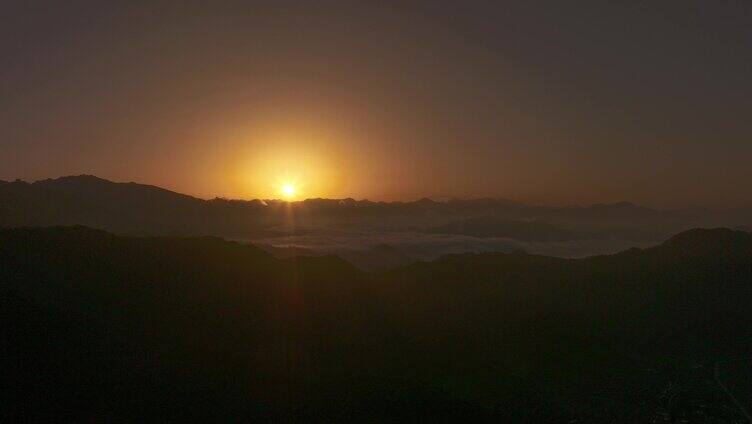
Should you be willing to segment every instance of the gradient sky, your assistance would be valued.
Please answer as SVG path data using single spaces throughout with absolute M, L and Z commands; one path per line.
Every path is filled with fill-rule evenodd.
M 305 197 L 350 197 L 393 200 L 424 197 L 502 197 L 529 202 L 555 204 L 631 201 L 658 207 L 752 207 L 752 4 L 748 1 L 494 1 L 338 2 L 177 2 L 31 1 L 4 3 L 0 26 L 0 179 L 36 179 L 86 173 L 114 180 L 144 182 L 203 197 L 275 197 L 278 184 L 292 179 Z

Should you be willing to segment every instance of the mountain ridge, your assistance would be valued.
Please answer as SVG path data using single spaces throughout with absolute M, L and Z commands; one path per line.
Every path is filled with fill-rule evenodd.
M 343 202 L 340 204 L 395 204 L 399 205 L 412 204 L 423 206 L 431 206 L 441 204 L 474 203 L 481 204 L 502 204 L 510 206 L 532 206 L 503 198 L 490 198 L 486 197 L 465 199 L 452 198 L 445 200 L 435 200 L 428 197 L 424 197 L 409 201 L 377 201 L 366 199 L 357 200 L 352 198 L 309 198 L 292 201 L 285 201 L 278 199 L 261 198 L 243 199 L 216 197 L 208 199 L 182 193 L 155 185 L 131 181 L 125 182 L 118 182 L 99 177 L 92 174 L 81 174 L 77 175 L 68 175 L 55 178 L 49 178 L 32 181 L 18 180 L 0 180 L 0 184 L 8 185 L 13 184 L 51 188 L 80 183 L 103 186 L 128 186 L 151 190 L 155 189 L 163 193 L 169 193 L 202 201 L 223 200 L 229 202 L 265 202 L 270 201 L 274 202 L 281 201 L 287 203 Z M 548 208 L 571 209 L 585 208 L 600 209 L 635 209 L 655 211 L 658 210 L 643 206 L 627 201 L 618 201 L 611 203 L 595 203 L 587 205 L 538 206 Z
M 611 252 L 627 246 L 642 246 L 658 242 L 687 229 L 698 227 L 741 227 L 752 223 L 752 213 L 655 210 L 625 202 L 572 207 L 559 207 L 526 205 L 502 199 L 447 200 L 439 201 L 424 198 L 411 202 L 379 202 L 350 199 L 309 199 L 293 202 L 277 200 L 231 200 L 219 198 L 205 200 L 154 186 L 135 183 L 116 183 L 91 175 L 80 175 L 32 182 L 0 182 L 0 227 L 68 225 L 82 225 L 124 235 L 177 235 L 194 236 L 209 235 L 242 240 L 255 240 L 274 245 L 288 244 L 290 240 L 279 237 L 307 237 L 312 244 L 299 247 L 311 247 L 318 243 L 360 243 L 357 239 L 365 234 L 373 234 L 371 250 L 377 245 L 394 244 L 394 234 L 403 234 L 397 243 L 416 243 L 414 250 L 396 249 L 411 257 L 434 257 L 438 254 L 462 251 L 514 249 L 514 241 L 538 252 L 559 254 L 564 256 Z M 375 250 L 371 258 L 362 258 L 367 267 L 390 267 L 401 262 L 397 256 L 380 255 Z M 334 245 L 328 250 L 345 251 Z M 349 238 L 337 236 L 349 232 Z

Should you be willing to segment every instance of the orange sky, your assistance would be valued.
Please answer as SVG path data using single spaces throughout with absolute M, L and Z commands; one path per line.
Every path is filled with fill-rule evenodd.
M 627 2 L 584 2 L 575 10 L 563 2 L 460 3 L 447 1 L 391 3 L 329 0 L 317 4 L 276 2 L 161 2 L 112 4 L 79 0 L 46 7 L 18 2 L 4 11 L 10 18 L 0 42 L 0 179 L 37 179 L 86 173 L 118 181 L 139 181 L 202 197 L 262 198 L 278 196 L 279 183 L 293 179 L 303 197 L 347 197 L 391 200 L 436 197 L 500 197 L 545 204 L 595 203 L 626 200 L 658 207 L 708 206 L 719 207 L 752 206 L 752 196 L 743 182 L 752 179 L 752 122 L 746 115 L 752 108 L 750 6 L 744 2 L 670 3 L 644 7 Z

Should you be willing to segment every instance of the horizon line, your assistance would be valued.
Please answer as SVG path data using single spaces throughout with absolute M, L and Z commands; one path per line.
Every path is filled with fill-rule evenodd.
M 671 208 L 658 208 L 626 200 L 607 202 L 598 202 L 586 204 L 569 203 L 565 204 L 541 204 L 523 202 L 504 197 L 481 196 L 477 197 L 437 196 L 425 196 L 411 200 L 373 200 L 366 198 L 342 197 L 310 197 L 293 200 L 257 197 L 253 198 L 241 198 L 221 196 L 206 197 L 190 194 L 153 184 L 134 181 L 115 181 L 92 174 L 77 174 L 63 175 L 52 178 L 46 178 L 30 181 L 19 178 L 11 180 L 4 180 L 0 179 L 0 183 L 22 183 L 30 185 L 52 181 L 77 178 L 89 178 L 113 184 L 130 184 L 155 188 L 179 195 L 185 196 L 204 201 L 213 201 L 220 200 L 232 202 L 261 202 L 288 203 L 292 204 L 318 200 L 366 202 L 377 204 L 410 204 L 427 201 L 439 204 L 448 204 L 454 202 L 488 201 L 499 202 L 506 202 L 512 205 L 524 207 L 558 208 L 562 209 L 571 208 L 588 208 L 608 206 L 628 206 L 662 212 L 695 210 L 716 211 L 727 211 L 752 209 L 748 207 L 738 207 L 714 209 L 702 206 Z

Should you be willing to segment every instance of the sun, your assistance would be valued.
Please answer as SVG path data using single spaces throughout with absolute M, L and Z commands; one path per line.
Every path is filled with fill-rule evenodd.
M 283 183 L 280 190 L 283 197 L 287 200 L 292 200 L 296 197 L 297 193 L 297 189 L 295 185 L 292 183 Z

